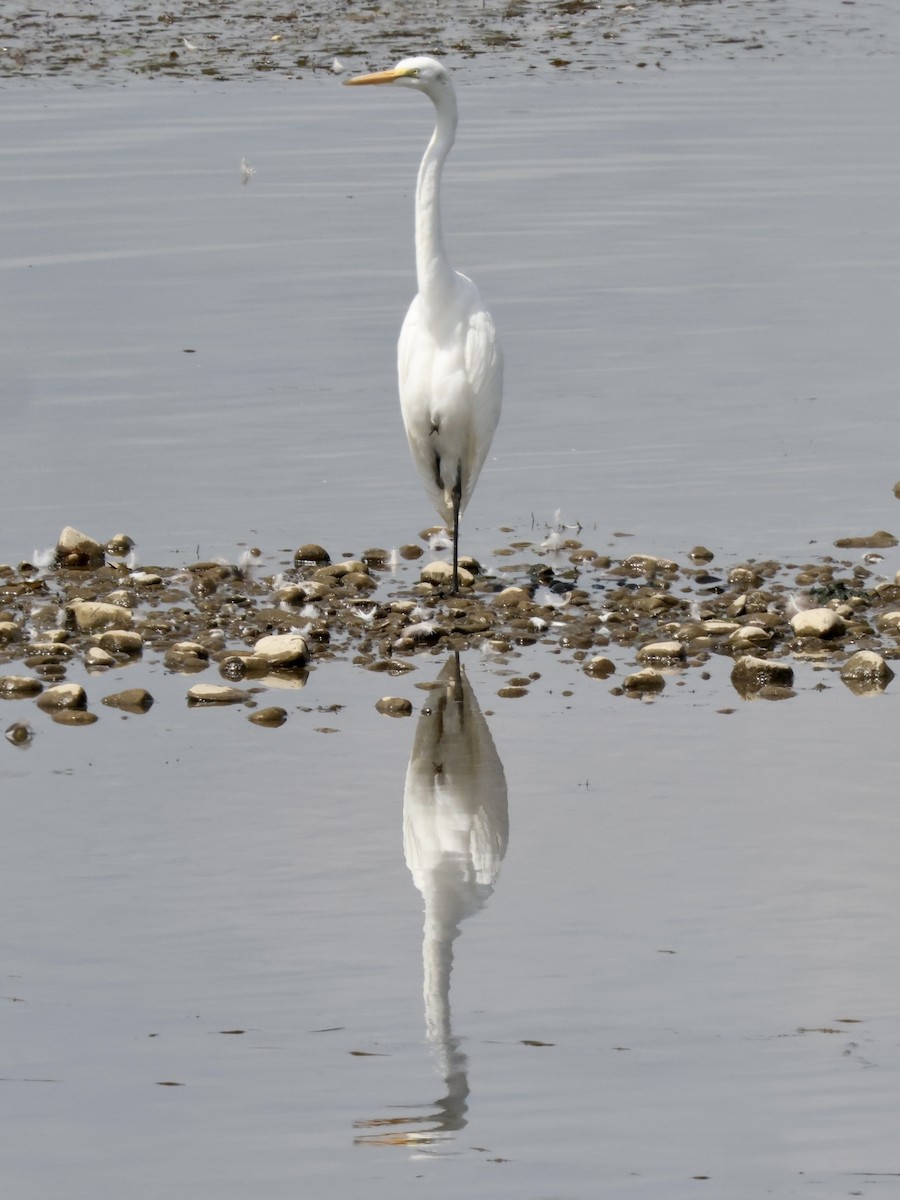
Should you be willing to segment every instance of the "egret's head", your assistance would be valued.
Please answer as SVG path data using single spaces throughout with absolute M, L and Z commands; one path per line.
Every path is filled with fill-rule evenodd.
M 392 84 L 407 87 L 424 92 L 436 101 L 442 93 L 450 90 L 450 81 L 449 72 L 439 61 L 427 56 L 418 56 L 403 59 L 391 69 L 370 74 L 359 75 L 346 80 L 345 85 Z

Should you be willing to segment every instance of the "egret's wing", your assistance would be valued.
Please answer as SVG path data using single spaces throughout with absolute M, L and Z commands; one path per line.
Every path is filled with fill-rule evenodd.
M 419 299 L 417 295 L 410 305 L 402 325 L 398 343 L 398 374 L 400 394 L 402 398 L 410 381 L 412 358 L 417 341 L 420 324 L 419 305 Z
M 471 421 L 470 462 L 467 476 L 464 500 L 468 500 L 483 465 L 499 420 L 502 400 L 503 367 L 502 352 L 492 318 L 484 308 L 479 306 L 470 315 L 465 345 L 465 368 L 471 391 Z

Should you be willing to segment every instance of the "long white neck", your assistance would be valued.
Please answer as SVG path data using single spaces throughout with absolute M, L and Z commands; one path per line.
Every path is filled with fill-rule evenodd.
M 444 246 L 441 218 L 440 191 L 443 165 L 454 142 L 458 118 L 456 98 L 448 86 L 435 102 L 436 114 L 436 125 L 420 166 L 416 189 L 415 230 L 416 263 L 418 291 L 426 303 L 435 302 L 455 286 L 455 273 L 449 264 Z

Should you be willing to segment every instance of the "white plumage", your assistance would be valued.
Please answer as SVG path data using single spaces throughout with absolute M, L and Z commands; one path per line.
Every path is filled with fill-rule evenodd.
M 440 185 L 443 166 L 454 141 L 458 117 L 455 93 L 447 69 L 430 57 L 402 59 L 392 70 L 350 78 L 348 84 L 396 84 L 424 92 L 434 103 L 437 123 L 420 165 L 416 190 L 415 239 L 418 292 L 404 319 L 398 346 L 398 370 L 401 410 L 412 456 L 434 507 L 453 532 L 453 592 L 458 590 L 458 525 L 483 466 L 500 416 L 502 397 L 502 354 L 494 325 L 473 281 L 450 266 L 444 247 L 440 209 Z

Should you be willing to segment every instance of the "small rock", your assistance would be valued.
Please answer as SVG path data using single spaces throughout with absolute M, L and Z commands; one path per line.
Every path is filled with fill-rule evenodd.
M 37 695 L 43 691 L 43 683 L 36 678 L 28 676 L 10 676 L 0 676 L 0 697 L 9 698 L 25 698 Z
M 94 601 L 85 601 L 75 600 L 70 603 L 67 611 L 73 618 L 78 629 L 83 632 L 93 632 L 110 628 L 123 628 L 130 624 L 132 619 L 131 611 L 118 605 Z
M 66 644 L 52 641 L 31 642 L 27 647 L 28 657 L 34 659 L 45 659 L 59 661 L 66 661 L 73 656 L 73 649 Z
M 407 561 L 413 561 L 421 558 L 424 552 L 422 548 L 415 544 L 407 544 L 400 547 L 399 551 L 400 557 Z
M 143 650 L 143 640 L 140 634 L 134 631 L 116 628 L 107 630 L 93 638 L 94 642 L 104 650 L 116 654 L 125 655 L 129 657 L 137 657 L 141 655 Z
M 112 667 L 116 665 L 118 660 L 110 653 L 106 650 L 98 646 L 92 646 L 87 651 L 84 658 L 85 664 L 88 669 L 103 669 Z
M 74 683 L 64 683 L 47 688 L 38 698 L 36 703 L 42 710 L 49 711 L 62 709 L 75 710 L 84 710 L 87 705 L 87 697 L 84 688 Z
M 139 687 L 135 687 L 111 694 L 103 698 L 101 702 L 105 705 L 136 714 L 142 714 L 148 711 L 154 702 L 153 698 L 147 690 Z
M 110 538 L 106 545 L 106 549 L 108 553 L 116 557 L 123 557 L 129 554 L 134 547 L 135 543 L 131 537 L 125 534 L 120 533 Z
M 647 554 L 633 554 L 622 561 L 621 568 L 626 572 L 633 575 L 645 575 L 649 580 L 659 573 L 669 573 L 677 571 L 677 565 L 674 561 Z
M 278 727 L 284 724 L 287 719 L 287 713 L 285 709 L 277 706 L 270 706 L 253 712 L 248 718 L 249 722 L 266 727 Z
M 428 564 L 422 569 L 420 577 L 422 582 L 438 585 L 452 585 L 452 579 L 453 575 L 452 564 L 441 560 L 437 560 Z M 474 584 L 475 578 L 471 572 L 460 565 L 457 572 L 460 587 L 470 587 Z
M 492 604 L 496 607 L 515 607 L 524 604 L 529 604 L 531 601 L 530 593 L 524 588 L 519 586 L 509 586 L 494 595 L 492 599 Z
M 175 643 L 169 647 L 164 656 L 164 665 L 171 670 L 181 672 L 195 672 L 204 670 L 208 666 L 209 654 L 205 647 L 196 642 L 184 641 Z
M 674 640 L 670 641 L 654 642 L 643 645 L 638 651 L 637 658 L 639 662 L 666 664 L 673 663 L 684 658 L 686 654 L 685 644 L 681 641 Z
M 0 645 L 5 645 L 18 639 L 21 633 L 20 627 L 14 621 L 0 621 Z
M 390 558 L 390 553 L 384 549 L 378 548 L 370 548 L 361 554 L 361 559 L 367 566 L 382 569 L 387 566 Z
M 713 560 L 715 554 L 703 545 L 697 545 L 688 553 L 692 560 L 699 562 L 708 562 Z
M 70 569 L 88 569 L 103 566 L 105 562 L 104 547 L 98 542 L 72 527 L 65 527 L 58 538 L 56 550 L 56 561 L 58 566 Z
M 248 692 L 222 685 L 208 684 L 197 684 L 188 689 L 187 698 L 189 706 L 241 703 L 250 697 Z
M 764 646 L 770 643 L 774 637 L 774 632 L 758 625 L 749 624 L 737 628 L 727 638 L 727 646 L 732 650 L 739 650 L 750 649 L 756 646 Z
M 740 627 L 737 622 L 713 618 L 702 621 L 703 627 L 707 635 L 714 637 L 731 634 Z
M 497 695 L 502 698 L 521 698 L 529 694 L 526 687 L 519 685 L 507 685 L 497 690 Z
M 583 669 L 586 674 L 602 679 L 605 679 L 615 673 L 615 667 L 612 661 L 608 658 L 602 656 L 598 656 L 591 659 L 584 665 Z
M 863 650 L 855 653 L 841 666 L 840 675 L 844 683 L 858 695 L 883 691 L 895 674 L 882 656 L 874 651 Z
M 393 717 L 406 717 L 411 715 L 413 710 L 412 702 L 405 698 L 395 697 L 383 697 L 377 701 L 375 706 L 377 711 L 383 715 L 387 715 Z
M 253 656 L 263 660 L 270 666 L 276 669 L 287 670 L 300 668 L 306 665 L 310 658 L 308 645 L 304 637 L 298 633 L 288 633 L 265 636 L 258 640 L 253 649 Z
M 8 727 L 5 732 L 6 739 L 12 744 L 18 746 L 27 746 L 33 738 L 33 732 L 27 723 L 21 722 L 15 722 Z
M 330 557 L 325 549 L 319 545 L 315 544 L 306 544 L 297 549 L 294 555 L 294 561 L 295 565 L 302 563 L 312 563 L 327 564 L 331 562 Z
M 628 691 L 655 692 L 661 691 L 665 686 L 665 680 L 662 674 L 650 666 L 638 672 L 626 676 L 623 681 L 624 688 Z
M 810 637 L 827 638 L 839 636 L 846 631 L 846 623 L 840 615 L 830 608 L 816 608 L 798 612 L 790 619 L 790 624 L 795 634 L 799 637 Z
M 136 571 L 131 574 L 130 579 L 133 584 L 137 586 L 150 587 L 161 586 L 163 581 L 161 576 L 155 572 L 141 571 Z
M 63 709 L 53 711 L 50 715 L 52 720 L 59 724 L 75 726 L 91 725 L 99 719 L 95 713 L 82 710 Z
M 778 660 L 763 659 L 746 654 L 737 660 L 731 672 L 731 683 L 740 694 L 754 693 L 768 685 L 789 688 L 793 686 L 793 670 L 788 664 Z
M 898 546 L 898 539 L 888 532 L 883 530 L 867 536 L 848 537 L 836 540 L 834 545 L 839 548 L 867 548 L 880 549 Z

